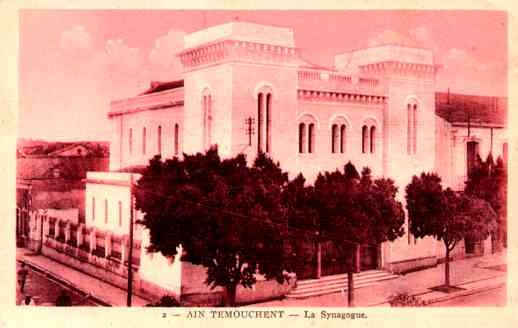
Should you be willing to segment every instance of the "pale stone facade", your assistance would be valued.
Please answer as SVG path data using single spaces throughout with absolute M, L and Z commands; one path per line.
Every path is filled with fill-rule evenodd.
M 110 170 L 117 171 L 145 164 L 152 156 L 159 154 L 167 158 L 177 155 L 202 151 L 216 143 L 223 158 L 243 153 L 252 161 L 259 150 L 265 151 L 293 176 L 301 172 L 310 182 L 322 171 L 340 169 L 350 160 L 358 169 L 368 166 L 376 177 L 391 177 L 399 188 L 399 198 L 404 202 L 404 188 L 417 173 L 435 171 L 441 175 L 445 185 L 461 190 L 466 177 L 466 140 L 479 140 L 481 157 L 486 157 L 492 142 L 494 157 L 501 156 L 506 138 L 505 126 L 489 126 L 482 123 L 471 128 L 469 138 L 462 124 L 448 121 L 436 115 L 435 78 L 437 69 L 431 50 L 388 45 L 340 54 L 335 57 L 335 68 L 327 69 L 310 65 L 302 60 L 295 45 L 293 31 L 289 29 L 242 22 L 233 22 L 190 34 L 185 37 L 185 49 L 179 54 L 184 68 L 183 80 L 164 90 L 152 88 L 147 94 L 112 102 L 109 116 L 113 129 L 110 153 Z M 129 212 L 129 173 L 89 173 L 86 194 L 86 224 L 121 234 L 127 231 Z M 406 236 L 381 246 L 381 267 L 398 272 L 398 266 L 412 266 L 414 262 L 433 264 L 442 254 L 442 246 L 430 238 L 416 241 L 406 232 Z M 157 255 L 150 261 L 142 246 L 140 276 L 168 290 L 181 294 L 181 269 Z M 108 217 L 93 212 L 104 211 L 104 199 L 108 200 Z M 250 136 L 247 132 L 247 121 L 252 118 L 254 133 Z M 174 274 L 153 274 L 152 270 L 171 270 Z M 122 205 L 122 215 L 116 211 L 119 201 Z M 97 209 L 92 209 L 92 201 L 95 197 Z

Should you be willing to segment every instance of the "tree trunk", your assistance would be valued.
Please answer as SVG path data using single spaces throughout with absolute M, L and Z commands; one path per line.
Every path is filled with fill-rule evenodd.
M 354 288 L 353 273 L 351 269 L 349 269 L 347 273 L 348 287 L 348 307 L 354 307 L 354 291 L 353 293 Z
M 316 260 L 316 267 L 315 278 L 317 279 L 321 278 L 322 266 L 322 258 L 321 241 L 319 240 L 317 241 Z
M 227 285 L 225 288 L 225 306 L 228 307 L 234 307 L 236 303 L 236 299 L 237 285 L 233 284 L 234 285 Z
M 445 267 L 445 287 L 448 288 L 449 288 L 450 284 L 450 251 L 448 246 L 446 246 L 446 250 Z

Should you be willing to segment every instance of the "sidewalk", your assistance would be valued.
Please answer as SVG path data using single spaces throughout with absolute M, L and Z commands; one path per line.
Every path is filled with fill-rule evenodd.
M 392 294 L 405 292 L 415 296 L 429 304 L 496 288 L 506 284 L 506 272 L 499 270 L 495 267 L 506 263 L 504 252 L 495 254 L 459 260 L 450 263 L 450 278 L 451 284 L 465 289 L 451 294 L 433 291 L 428 288 L 444 284 L 444 264 L 428 269 L 405 274 L 396 279 L 386 281 L 367 287 L 354 290 L 354 305 L 360 307 L 383 306 L 390 306 L 387 301 Z M 253 306 L 347 306 L 347 293 L 335 293 L 303 299 L 285 299 L 251 305 Z
M 17 248 L 17 253 L 16 257 L 17 261 L 22 261 L 34 268 L 69 286 L 86 294 L 90 294 L 93 299 L 110 306 L 126 306 L 126 302 L 127 294 L 126 290 L 117 287 L 86 274 L 41 255 L 37 255 L 27 249 Z M 133 294 L 132 301 L 132 306 L 143 306 L 151 302 Z

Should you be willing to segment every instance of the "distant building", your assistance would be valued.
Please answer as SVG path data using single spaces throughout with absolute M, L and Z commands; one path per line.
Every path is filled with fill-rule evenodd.
M 109 148 L 108 143 L 83 142 L 44 142 L 28 140 L 20 140 L 17 149 L 17 207 L 20 230 L 23 230 L 23 217 L 36 210 L 50 210 L 55 213 L 60 210 L 75 221 L 84 222 L 85 177 L 87 171 L 96 170 L 104 170 L 108 168 Z

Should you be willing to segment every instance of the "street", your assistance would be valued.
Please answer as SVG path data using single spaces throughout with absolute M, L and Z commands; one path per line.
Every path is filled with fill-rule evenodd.
M 34 299 L 35 305 L 54 306 L 57 299 L 62 289 L 65 289 L 67 293 L 71 298 L 73 306 L 96 306 L 97 304 L 87 299 L 82 295 L 47 277 L 43 274 L 34 270 L 27 266 L 29 270 L 29 274 L 28 274 L 23 295 L 22 294 L 18 286 L 17 285 L 16 305 L 20 304 L 24 296 L 30 296 Z M 16 270 L 20 270 L 20 265 L 17 261 Z
M 477 306 L 506 306 L 506 287 L 504 286 L 499 288 L 494 289 L 483 292 L 456 298 L 443 302 L 434 303 L 429 306 L 442 307 L 462 306 L 466 307 Z

